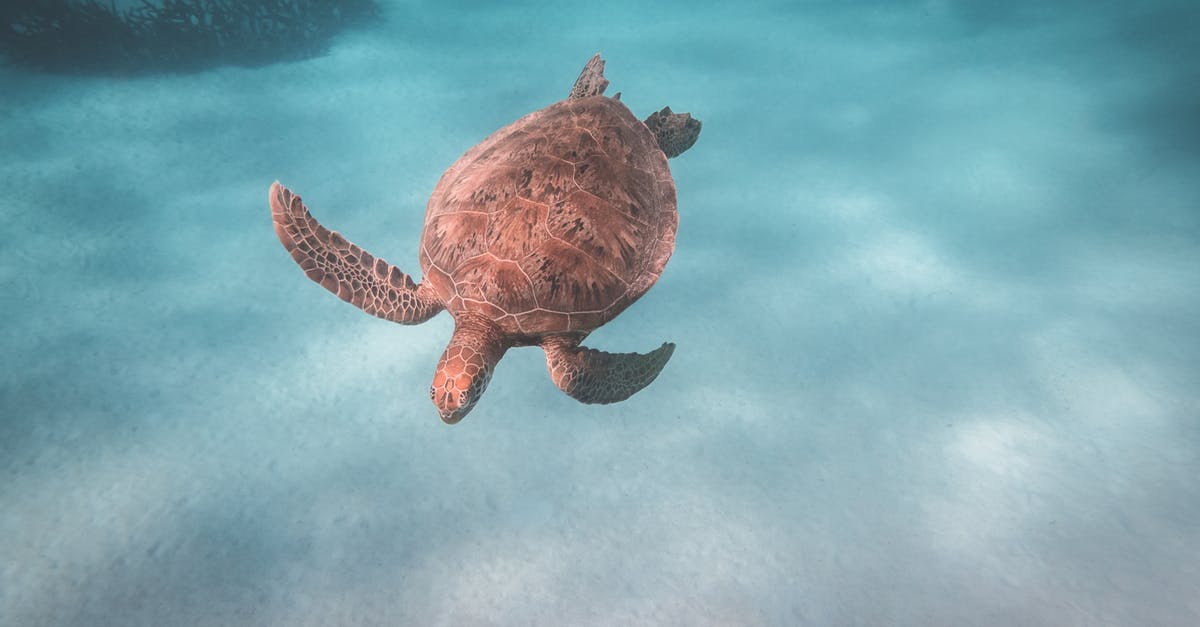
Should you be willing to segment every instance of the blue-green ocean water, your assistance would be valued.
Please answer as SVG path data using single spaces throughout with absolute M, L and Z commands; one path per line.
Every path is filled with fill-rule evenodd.
M 328 55 L 299 63 L 120 79 L 0 70 L 0 356 L 0 625 L 1200 625 L 1200 43 L 1195 2 L 929 2 L 676 3 L 391 3 L 379 24 L 338 37 Z M 274 238 L 266 188 L 277 178 L 300 193 L 320 219 L 366 249 L 415 273 L 425 201 L 444 168 L 493 129 L 564 97 L 585 60 L 600 50 L 614 91 L 641 117 L 666 105 L 704 120 L 698 144 L 672 163 L 681 217 L 677 248 L 661 280 L 645 297 L 587 341 L 603 351 L 646 351 L 669 339 L 679 346 L 660 378 L 626 403 L 582 406 L 553 387 L 537 348 L 509 351 L 478 408 L 455 428 L 441 424 L 425 392 L 453 324 L 447 315 L 407 328 L 364 315 L 306 279 Z

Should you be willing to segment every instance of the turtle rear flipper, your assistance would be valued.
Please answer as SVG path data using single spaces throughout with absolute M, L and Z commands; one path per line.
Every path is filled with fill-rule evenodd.
M 691 147 L 696 141 L 701 129 L 701 122 L 693 117 L 688 113 L 677 114 L 672 112 L 670 107 L 665 107 L 661 110 L 652 114 L 643 122 L 654 134 L 658 144 L 668 158 L 676 157 Z
M 603 94 L 609 83 L 603 74 L 605 64 L 599 53 L 596 53 L 586 64 L 568 96 L 568 100 L 574 100 Z
M 411 277 L 382 259 L 377 259 L 336 232 L 330 231 L 314 219 L 300 198 L 276 181 L 270 188 L 270 202 L 276 233 L 281 242 L 308 277 L 342 299 L 377 317 L 403 324 L 415 324 L 426 321 L 444 307 L 427 283 L 415 284 Z
M 556 337 L 546 339 L 542 345 L 546 353 L 549 372 L 554 382 L 563 392 L 584 403 L 606 404 L 625 400 L 649 384 L 656 378 L 672 355 L 675 346 L 671 343 L 665 343 L 657 349 L 647 354 L 631 353 L 608 353 L 580 346 L 577 340 Z

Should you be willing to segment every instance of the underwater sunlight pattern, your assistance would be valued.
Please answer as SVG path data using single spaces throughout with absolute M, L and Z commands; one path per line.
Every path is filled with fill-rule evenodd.
M 274 63 L 112 76 L 0 66 L 0 312 L 0 625 L 1200 625 L 1200 78 L 1200 5 L 1194 2 L 985 2 L 981 0 L 731 3 L 505 3 L 382 1 L 375 22 L 332 36 L 324 54 Z M 454 324 L 445 312 L 416 327 L 368 316 L 308 281 L 276 239 L 266 193 L 275 179 L 296 190 L 323 223 L 419 279 L 418 251 L 426 203 L 444 169 L 495 129 L 565 97 L 584 63 L 600 51 L 609 87 L 641 119 L 666 106 L 704 121 L 698 142 L 668 164 L 677 186 L 679 221 L 675 250 L 657 285 L 586 340 L 593 349 L 644 353 L 671 341 L 677 348 L 656 380 L 624 402 L 586 406 L 557 390 L 538 347 L 510 349 L 467 420 L 443 425 L 426 392 Z

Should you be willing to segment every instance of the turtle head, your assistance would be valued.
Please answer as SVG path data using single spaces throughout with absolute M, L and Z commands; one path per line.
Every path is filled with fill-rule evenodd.
M 475 360 L 467 360 L 460 356 L 443 356 L 430 389 L 431 398 L 438 410 L 441 419 L 448 424 L 455 424 L 462 420 L 473 408 L 481 396 L 490 378 L 491 372 Z
M 482 395 L 490 379 L 495 366 L 504 352 L 504 346 L 490 333 L 480 333 L 476 330 L 460 324 L 440 360 L 430 390 L 431 399 L 437 408 L 441 419 L 448 424 L 456 424 L 468 414 Z

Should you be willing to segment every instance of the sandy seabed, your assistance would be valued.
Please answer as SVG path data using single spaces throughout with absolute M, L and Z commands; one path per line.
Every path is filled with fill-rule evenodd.
M 1181 625 L 1200 623 L 1200 412 L 1200 79 L 1199 10 L 1190 2 L 1040 4 L 1032 2 L 825 3 L 717 10 L 630 2 L 602 7 L 401 3 L 388 7 L 383 24 L 340 38 L 327 57 L 276 66 L 119 80 L 0 71 L 0 308 L 0 622 L 9 625 Z M 425 391 L 452 325 L 445 314 L 419 327 L 400 327 L 360 313 L 305 279 L 273 236 L 265 191 L 276 178 L 300 192 L 320 219 L 372 253 L 414 273 L 425 202 L 442 170 L 493 129 L 565 96 L 584 60 L 601 50 L 611 87 L 640 116 L 668 105 L 705 121 L 699 143 L 672 163 L 682 220 L 675 254 L 656 287 L 587 343 L 607 351 L 646 351 L 672 340 L 679 348 L 658 381 L 625 403 L 582 406 L 554 389 L 536 348 L 510 351 L 477 409 L 458 427 L 441 425 Z

